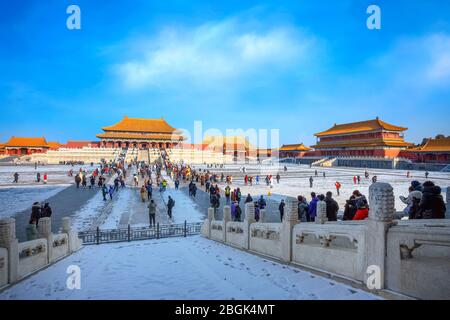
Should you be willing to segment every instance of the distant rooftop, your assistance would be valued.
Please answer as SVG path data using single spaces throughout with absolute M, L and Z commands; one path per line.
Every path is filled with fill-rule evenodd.
M 105 131 L 110 131 L 133 132 L 158 133 L 172 133 L 177 130 L 168 124 L 163 118 L 157 119 L 131 118 L 125 116 L 121 121 L 111 126 L 108 126 L 101 128 Z
M 315 136 L 320 137 L 330 135 L 362 132 L 382 130 L 401 132 L 405 131 L 409 128 L 397 126 L 387 123 L 377 118 L 376 119 L 358 122 L 349 123 L 345 124 L 336 124 L 331 128 L 325 131 L 315 134 Z

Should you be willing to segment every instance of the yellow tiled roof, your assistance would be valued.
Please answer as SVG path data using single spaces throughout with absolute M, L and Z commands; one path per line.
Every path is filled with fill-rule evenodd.
M 44 137 L 38 138 L 18 137 L 14 137 L 14 136 L 10 138 L 10 139 L 5 145 L 5 147 L 39 147 L 48 148 L 48 145 L 45 138 Z
M 62 145 L 58 142 L 52 141 L 50 143 L 49 141 L 47 145 L 51 148 L 58 148 Z
M 300 144 L 294 144 L 284 145 L 278 150 L 281 151 L 311 151 L 312 149 L 308 147 L 307 147 L 302 143 Z
M 389 124 L 377 118 L 372 120 L 357 122 L 352 123 L 335 125 L 331 128 L 325 131 L 315 134 L 315 136 L 320 137 L 330 135 L 342 134 L 351 133 L 364 132 L 378 130 L 382 129 L 390 131 L 396 131 L 400 132 L 408 130 L 406 127 L 401 127 Z
M 114 125 L 101 128 L 105 131 L 111 131 L 134 132 L 159 133 L 171 133 L 177 130 L 168 124 L 163 118 L 159 119 L 128 118 L 130 117 L 125 116 L 120 122 Z
M 408 151 L 421 152 L 450 152 L 450 137 L 446 137 L 448 138 L 433 139 L 433 138 L 428 139 L 426 143 L 422 146 L 417 147 L 408 149 Z

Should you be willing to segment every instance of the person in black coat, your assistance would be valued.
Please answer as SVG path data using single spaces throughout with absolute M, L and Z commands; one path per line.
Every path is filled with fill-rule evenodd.
M 42 207 L 41 217 L 46 217 L 50 218 L 52 214 L 52 210 L 50 206 L 49 207 L 49 203 L 45 203 L 43 209 Z
M 444 202 L 443 198 L 441 194 L 441 187 L 437 186 L 431 181 L 427 181 L 423 184 L 423 188 L 422 197 L 419 206 L 418 212 L 416 214 L 416 218 L 423 219 L 445 219 L 446 206 Z
M 339 209 L 339 205 L 338 204 L 332 197 L 332 194 L 329 190 L 326 194 L 325 200 L 324 200 L 326 204 L 326 214 L 329 222 L 330 221 L 337 221 L 337 214 Z
M 32 210 L 30 220 L 31 222 L 32 220 L 36 221 L 36 226 L 38 226 L 39 219 L 41 218 L 41 213 L 42 215 L 41 209 L 41 205 L 38 203 L 40 202 L 35 202 L 32 207 Z
M 284 199 L 282 199 L 279 205 L 280 219 L 282 223 L 283 221 L 284 214 L 285 204 Z
M 349 220 L 349 221 L 353 220 L 357 210 L 356 201 L 356 197 L 353 193 L 348 200 L 346 200 L 345 208 L 344 209 L 343 220 L 345 221 Z
M 82 179 L 80 177 L 78 173 L 75 177 L 75 179 L 76 187 L 79 188 L 80 184 Z
M 246 203 L 252 203 L 253 201 L 253 199 L 250 194 L 248 194 L 246 199 L 245 202 Z
M 168 215 L 171 220 L 172 218 L 172 210 L 175 205 L 175 201 L 170 197 L 172 196 L 169 196 L 167 205 L 168 211 Z
M 238 204 L 236 205 L 235 220 L 236 221 L 240 221 L 242 213 L 242 210 Z

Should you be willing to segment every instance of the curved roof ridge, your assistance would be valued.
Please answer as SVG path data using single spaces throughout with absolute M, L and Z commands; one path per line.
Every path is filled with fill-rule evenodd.
M 382 129 L 390 131 L 395 131 L 400 132 L 405 131 L 409 128 L 393 125 L 383 121 L 377 117 L 376 119 L 362 121 L 342 124 L 334 124 L 334 126 L 329 129 L 315 134 L 315 136 L 321 136 L 338 134 L 353 133 L 369 131 L 377 130 Z
M 157 119 L 135 118 L 129 118 L 128 116 L 124 116 L 120 121 L 113 125 L 109 126 L 102 127 L 102 130 L 107 131 L 114 131 L 137 132 L 157 133 L 159 132 L 168 133 L 172 133 L 178 130 L 167 123 L 164 118 Z

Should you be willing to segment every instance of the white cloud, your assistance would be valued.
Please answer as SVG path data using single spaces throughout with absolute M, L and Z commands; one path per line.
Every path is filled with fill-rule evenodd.
M 115 70 L 119 77 L 127 88 L 135 89 L 155 86 L 170 85 L 181 81 L 189 84 L 206 85 L 222 81 L 237 81 L 247 76 L 266 72 L 269 77 L 273 73 L 289 71 L 289 66 L 297 65 L 312 58 L 316 45 L 314 37 L 307 35 L 300 30 L 286 26 L 279 26 L 264 30 L 249 27 L 238 19 L 229 19 L 219 22 L 208 23 L 192 28 L 166 28 L 159 34 L 151 39 L 141 40 L 135 45 L 140 48 L 141 57 L 131 59 L 115 66 Z
M 448 85 L 450 81 L 450 36 L 446 34 L 431 34 L 424 36 L 399 40 L 388 53 L 377 59 L 375 66 L 382 72 L 389 76 L 397 85 L 426 90 L 437 88 Z
M 426 43 L 427 48 L 430 52 L 430 65 L 427 72 L 428 78 L 433 81 L 437 81 L 450 80 L 450 36 L 441 34 L 431 36 Z

